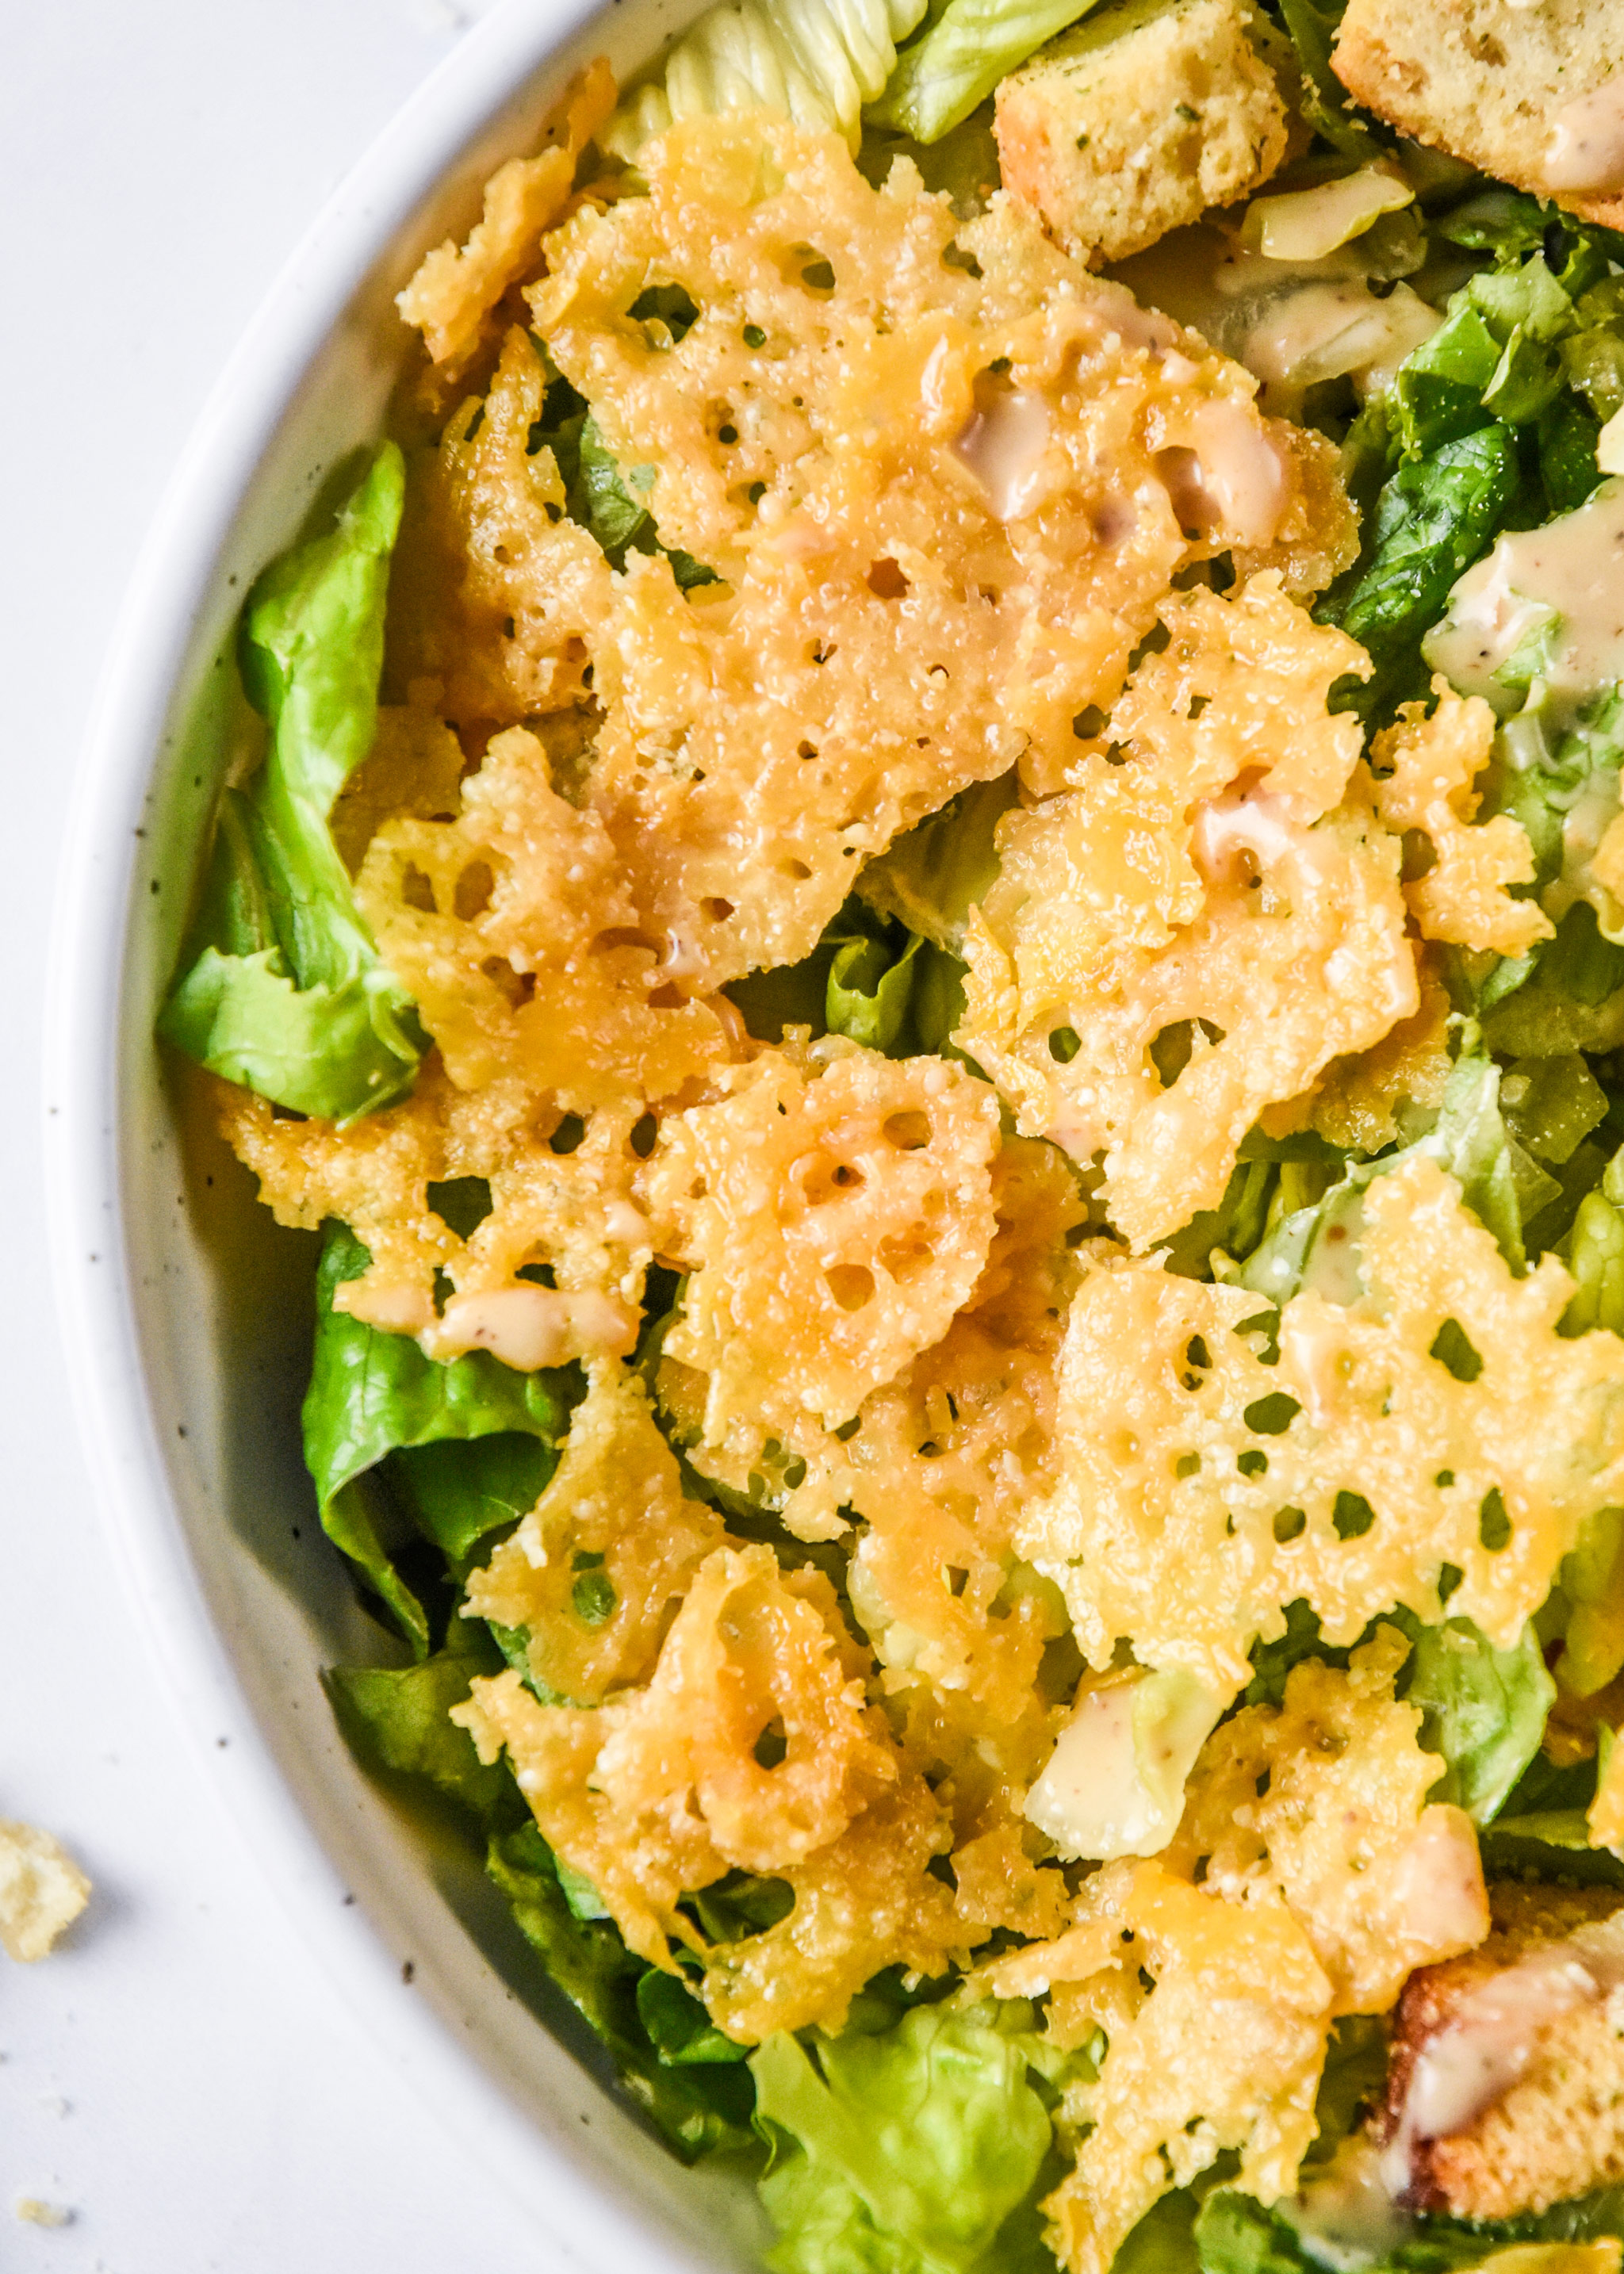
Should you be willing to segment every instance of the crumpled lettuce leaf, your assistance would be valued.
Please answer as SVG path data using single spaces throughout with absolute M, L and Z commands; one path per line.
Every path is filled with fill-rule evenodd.
M 997 824 L 1018 800 L 1018 780 L 1014 772 L 971 787 L 899 838 L 865 868 L 857 890 L 869 905 L 956 956 L 962 953 L 969 912 L 982 901 L 1000 872 L 995 838 Z
M 380 958 L 328 825 L 336 795 L 374 742 L 389 564 L 404 502 L 404 462 L 396 445 L 383 445 L 330 532 L 283 555 L 262 574 L 248 598 L 238 646 L 244 690 L 269 724 L 268 753 L 245 792 L 224 792 L 200 905 L 176 983 L 157 1021 L 160 1034 L 211 1071 L 298 1111 L 347 1122 L 410 1091 L 426 1043 L 411 1000 Z
M 864 113 L 866 124 L 897 129 L 926 145 L 935 142 L 963 121 L 992 94 L 998 82 L 1051 39 L 1090 11 L 1097 0 L 933 0 L 922 31 L 901 53 L 882 95 Z
M 1408 2235 L 1365 2269 L 1363 2274 L 1453 2274 L 1453 2270 L 1477 2267 L 1496 2252 L 1520 2243 L 1582 2241 L 1624 2232 L 1624 2189 L 1613 2187 L 1553 2207 L 1545 2212 L 1513 2221 L 1467 2223 L 1442 2217 L 1419 2217 L 1410 2222 Z M 1281 2210 L 1266 2210 L 1253 2198 L 1233 2188 L 1220 2188 L 1207 2196 L 1196 2220 L 1195 2237 L 1202 2274 L 1324 2274 L 1324 2265 Z
M 549 374 L 541 418 L 530 433 L 530 454 L 545 446 L 552 452 L 564 484 L 568 513 L 593 536 L 615 569 L 623 570 L 629 553 L 664 555 L 680 590 L 717 582 L 715 571 L 680 549 L 664 546 L 645 496 L 653 485 L 657 471 L 653 465 L 633 466 L 623 474 L 582 395 L 556 370 L 542 343 L 536 343 Z M 630 312 L 669 345 L 684 336 L 698 312 L 682 288 L 653 286 L 638 297 Z
M 582 1918 L 570 1906 L 551 1852 L 533 1822 L 490 1840 L 487 1868 L 551 1979 L 576 2007 L 613 2058 L 623 2085 L 678 2155 L 688 2163 L 716 2150 L 748 2149 L 753 2090 L 744 2051 L 712 2029 L 704 2009 L 677 1979 L 661 1974 L 628 1951 L 617 1930 L 606 1919 Z
M 387 1606 L 419 1658 L 427 1653 L 431 1627 L 424 1604 L 397 1564 L 399 1547 L 415 1535 L 429 1540 L 460 1577 L 480 1541 L 532 1506 L 551 1472 L 580 1386 L 576 1368 L 520 1374 L 480 1351 L 443 1363 L 428 1358 L 412 1337 L 384 1332 L 334 1308 L 334 1290 L 366 1269 L 368 1250 L 336 1221 L 326 1228 L 317 1280 L 317 1319 L 312 1374 L 302 1412 L 306 1461 L 315 1484 L 323 1527 Z
M 470 1734 L 449 1719 L 450 1709 L 466 1700 L 473 1676 L 500 1670 L 501 1659 L 475 1622 L 453 1622 L 454 1645 L 406 1668 L 336 1667 L 327 1670 L 322 1681 L 342 1731 L 358 1758 L 372 1770 L 422 1779 L 464 1810 L 487 1833 L 513 1830 L 526 1818 L 525 1806 L 506 1764 L 482 1765 Z
M 1523 1228 L 1560 1195 L 1561 1186 L 1513 1136 L 1500 1106 L 1501 1067 L 1475 1047 L 1464 1049 L 1452 1073 L 1434 1128 L 1409 1146 L 1348 1166 L 1341 1179 L 1313 1204 L 1280 1216 L 1241 1266 L 1238 1282 L 1278 1306 L 1311 1283 L 1333 1299 L 1348 1301 L 1360 1291 L 1356 1273 L 1364 1190 L 1416 1152 L 1438 1160 L 1459 1182 L 1465 1202 L 1494 1235 L 1512 1269 L 1521 1272 L 1526 1261 Z
M 1036 2082 L 1055 2059 L 1034 2030 L 1031 2008 L 1018 2002 L 956 2013 L 934 2006 L 915 2007 L 882 2033 L 816 2039 L 811 2049 L 785 2033 L 768 2038 L 750 2058 L 757 2090 L 757 2123 L 775 2152 L 760 2192 L 782 2238 L 765 2261 L 775 2274 L 1011 2274 L 1047 2259 L 1034 2232 L 1019 2240 L 1020 2212 L 1031 2196 L 1053 2140 L 1048 2105 Z
M 1555 1685 L 1546 1670 L 1539 1639 L 1530 1622 L 1512 1650 L 1496 1650 L 1470 1621 L 1457 1619 L 1418 1630 L 1404 1693 L 1409 1702 L 1424 1709 L 1420 1744 L 1445 1758 L 1446 1773 L 1429 1797 L 1459 1805 L 1480 1826 L 1494 1818 L 1539 1750 L 1547 1715 L 1555 1697 Z

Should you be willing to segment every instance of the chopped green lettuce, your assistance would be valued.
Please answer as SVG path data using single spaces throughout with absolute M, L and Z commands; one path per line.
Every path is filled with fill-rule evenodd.
M 1470 1621 L 1454 1619 L 1418 1631 L 1405 1688 L 1407 1701 L 1424 1709 L 1419 1743 L 1446 1758 L 1446 1773 L 1430 1797 L 1460 1805 L 1480 1826 L 1494 1818 L 1538 1751 L 1556 1687 L 1546 1670 L 1538 1637 L 1530 1623 L 1512 1649 L 1496 1650 Z
M 631 468 L 624 477 L 585 401 L 570 383 L 558 373 L 542 342 L 534 341 L 549 374 L 541 418 L 531 430 L 528 447 L 532 455 L 545 446 L 552 452 L 564 486 L 570 516 L 591 532 L 616 571 L 623 568 L 628 553 L 661 554 L 668 560 L 676 583 L 684 591 L 717 581 L 714 571 L 683 551 L 664 546 L 644 494 L 653 486 L 658 469 L 647 464 Z M 684 335 L 697 312 L 680 288 L 655 286 L 640 295 L 631 311 L 651 330 L 655 325 L 668 347 Z
M 1366 543 L 1349 589 L 1334 588 L 1316 611 L 1367 648 L 1375 668 L 1368 681 L 1340 681 L 1337 699 L 1368 719 L 1389 714 L 1398 703 L 1426 692 L 1427 677 L 1419 646 L 1424 635 L 1441 618 L 1449 591 L 1460 576 L 1489 549 L 1516 500 L 1522 478 L 1513 429 L 1496 421 L 1446 444 L 1430 456 L 1402 463 L 1383 486 L 1378 496 Z
M 864 113 L 867 124 L 898 129 L 923 144 L 933 144 L 969 117 L 1004 77 L 1048 41 L 1090 11 L 1098 0 L 933 0 L 921 33 L 901 52 L 882 95 Z
M 373 1770 L 422 1779 L 467 1811 L 487 1833 L 514 1829 L 525 1819 L 526 1810 L 510 1772 L 503 1764 L 482 1765 L 471 1736 L 449 1718 L 451 1709 L 467 1698 L 472 1676 L 499 1670 L 501 1660 L 475 1623 L 454 1622 L 455 1645 L 405 1668 L 339 1667 L 329 1669 L 322 1680 L 341 1728 L 356 1756 Z
M 1303 79 L 1297 105 L 1304 120 L 1331 147 L 1350 159 L 1364 162 L 1379 154 L 1382 147 L 1367 120 L 1354 114 L 1331 63 L 1332 49 L 1346 0 L 1333 0 L 1323 6 L 1315 0 L 1280 0 L 1280 15 L 1295 47 Z
M 983 900 L 1000 871 L 995 837 L 998 822 L 1018 801 L 1018 779 L 1013 769 L 1009 773 L 971 786 L 895 840 L 865 869 L 857 890 L 866 902 L 956 956 L 962 953 L 969 912 Z
M 243 687 L 269 727 L 268 755 L 245 792 L 224 792 L 202 895 L 176 983 L 158 1020 L 159 1033 L 207 1068 L 298 1111 L 344 1122 L 398 1098 L 412 1088 L 425 1043 L 411 1000 L 380 958 L 328 825 L 342 786 L 367 754 L 374 739 L 390 557 L 404 504 L 404 461 L 393 443 L 382 446 L 329 535 L 293 549 L 265 570 L 248 598 L 238 649 Z
M 1494 2253 L 1519 2243 L 1577 2240 L 1624 2233 L 1624 2188 L 1614 2187 L 1557 2205 L 1544 2212 L 1512 2221 L 1469 2223 L 1441 2217 L 1420 2217 L 1408 2221 L 1403 2237 L 1364 2268 L 1363 2274 L 1446 2274 L 1481 2264 Z M 1235 2188 L 1221 2188 L 1208 2195 L 1195 2223 L 1195 2236 L 1202 2274 L 1324 2274 L 1325 2263 L 1281 2209 L 1269 2210 Z
M 774 2161 L 760 2192 L 782 2238 L 766 2261 L 774 2274 L 1008 2274 L 1024 2260 L 1035 2267 L 1046 2263 L 1034 2235 L 1023 2251 L 1005 2247 L 1039 2178 L 1053 2139 L 1047 2101 L 1039 2088 L 1054 2058 L 1034 2030 L 1031 2008 L 1017 2003 L 951 2013 L 939 2007 L 917 2007 L 880 2034 L 846 2033 L 807 2046 L 785 2033 L 768 2038 L 750 2058 L 757 2088 L 757 2124 L 774 2147 Z
M 579 1385 L 574 1368 L 520 1374 L 482 1351 L 442 1362 L 428 1358 L 412 1337 L 384 1332 L 334 1307 L 335 1290 L 366 1269 L 368 1250 L 336 1221 L 326 1228 L 318 1272 L 316 1333 L 311 1380 L 303 1407 L 304 1453 L 317 1491 L 323 1526 L 389 1609 L 419 1657 L 427 1653 L 431 1630 L 423 1603 L 397 1567 L 395 1534 L 416 1530 L 455 1566 L 465 1563 L 478 1541 L 530 1507 L 550 1473 Z M 392 1492 L 372 1474 L 387 1457 L 408 1450 Z

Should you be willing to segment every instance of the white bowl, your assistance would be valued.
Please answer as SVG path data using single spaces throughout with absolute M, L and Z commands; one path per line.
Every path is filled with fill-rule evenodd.
M 497 1896 L 465 1856 L 427 1840 L 357 1769 L 338 1736 L 317 1678 L 321 1667 L 355 1654 L 361 1622 L 347 1578 L 321 1535 L 297 1438 L 313 1241 L 276 1231 L 245 1177 L 161 1067 L 151 1030 L 174 964 L 201 836 L 229 752 L 235 614 L 253 575 L 291 540 L 325 475 L 378 429 L 407 338 L 391 301 L 423 251 L 477 213 L 479 185 L 496 163 L 532 145 L 538 120 L 570 72 L 595 51 L 628 70 L 697 11 L 698 0 L 501 0 L 413 99 L 339 191 L 282 276 L 215 391 L 139 566 L 98 699 L 70 832 L 53 969 L 51 1193 L 57 1275 L 87 1438 L 119 1555 L 190 1729 L 310 1944 L 378 2042 L 582 2264 L 617 2274 L 750 2265 L 763 2233 L 752 2193 L 736 2178 L 684 2172 L 577 2057 L 592 2042 L 562 1998 L 536 1992 L 538 1970 Z

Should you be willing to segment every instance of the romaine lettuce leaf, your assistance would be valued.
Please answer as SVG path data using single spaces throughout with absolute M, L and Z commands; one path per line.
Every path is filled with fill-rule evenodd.
M 1426 674 L 1420 653 L 1421 637 L 1441 618 L 1449 591 L 1460 576 L 1489 550 L 1518 496 L 1522 475 L 1514 431 L 1498 421 L 1447 443 L 1428 457 L 1406 462 L 1383 486 L 1378 496 L 1367 542 L 1350 588 L 1329 594 L 1315 613 L 1339 626 L 1369 651 L 1375 668 L 1369 681 L 1339 682 L 1338 701 L 1368 719 L 1387 715 L 1399 702 L 1426 692 Z
M 1497 1650 L 1469 1621 L 1452 1618 L 1440 1626 L 1419 1629 L 1404 1690 L 1407 1701 L 1424 1709 L 1419 1742 L 1447 1762 L 1445 1775 L 1429 1797 L 1459 1805 L 1480 1826 L 1493 1818 L 1537 1752 L 1555 1690 L 1531 1623 L 1511 1650 Z
M 472 1676 L 499 1670 L 501 1660 L 475 1623 L 456 1622 L 457 1645 L 405 1668 L 336 1667 L 324 1673 L 323 1683 L 343 1733 L 359 1760 L 375 1771 L 421 1778 L 459 1805 L 487 1833 L 516 1829 L 528 1813 L 508 1766 L 481 1764 L 472 1736 L 449 1718 L 451 1709 L 467 1698 Z
M 429 1621 L 422 1602 L 397 1567 L 394 1536 L 414 1527 L 456 1565 L 465 1563 L 479 1540 L 531 1506 L 550 1473 L 580 1385 L 576 1368 L 520 1374 L 482 1351 L 442 1362 L 428 1359 L 412 1337 L 381 1331 L 333 1307 L 335 1288 L 366 1269 L 368 1251 L 336 1221 L 326 1228 L 317 1277 L 315 1341 L 311 1380 L 303 1407 L 304 1447 L 326 1530 L 389 1608 L 419 1657 L 429 1648 Z M 371 1475 L 389 1455 L 447 1444 L 438 1457 L 410 1453 L 392 1493 Z M 533 1451 L 508 1442 L 514 1435 L 531 1442 Z M 464 1441 L 457 1461 L 447 1441 Z
M 392 442 L 379 451 L 329 534 L 292 550 L 266 569 L 249 596 L 241 629 L 238 662 L 246 695 L 269 724 L 268 753 L 245 793 L 223 794 L 200 910 L 190 931 L 179 975 L 158 1020 L 159 1033 L 210 1070 L 296 1111 L 345 1122 L 410 1090 L 425 1043 L 411 1000 L 380 959 L 328 825 L 337 793 L 372 747 L 389 565 L 404 501 L 404 461 Z
M 744 2051 L 710 2029 L 707 2015 L 676 1979 L 661 1975 L 628 1950 L 612 1923 L 578 1917 L 565 1895 L 554 1857 L 533 1823 L 491 1840 L 487 1868 L 550 1977 L 580 2013 L 613 2058 L 623 2083 L 676 2152 L 689 2163 L 718 2150 L 744 2150 L 752 2143 L 749 2126 L 754 2092 Z M 651 1976 L 669 1988 L 643 1989 Z
M 1053 2138 L 1047 2107 L 1034 2082 L 1033 2064 L 1050 2060 L 1033 2029 L 1031 2007 L 1016 2005 L 952 2014 L 939 2007 L 917 2007 L 885 2032 L 817 2040 L 812 2051 L 785 2033 L 768 2038 L 750 2058 L 757 2088 L 757 2124 L 774 2147 L 774 2163 L 760 2189 L 782 2238 L 766 2261 L 777 2274 L 1005 2274 L 1012 2263 L 1000 2237 L 1033 2189 Z
M 1351 111 L 1345 90 L 1332 67 L 1331 52 L 1346 0 L 1330 0 L 1330 4 L 1318 4 L 1318 0 L 1280 0 L 1280 14 L 1295 47 L 1303 76 L 1299 107 L 1304 121 L 1332 147 L 1349 158 L 1363 161 L 1379 155 L 1382 147 L 1367 119 Z
M 901 836 L 865 867 L 857 889 L 864 901 L 956 956 L 962 953 L 969 911 L 981 902 L 1000 872 L 994 834 L 1000 819 L 1018 800 L 1018 779 L 1013 772 L 962 791 L 944 807 Z
M 1046 42 L 1090 11 L 1097 0 L 946 0 L 946 5 L 932 4 L 921 34 L 902 50 L 882 95 L 864 113 L 867 124 L 898 129 L 923 144 L 933 143 L 956 126 L 992 94 L 998 82 Z
M 1452 2270 L 1479 2266 L 1494 2253 L 1519 2243 L 1581 2240 L 1624 2233 L 1624 2188 L 1614 2187 L 1552 2207 L 1545 2212 L 1511 2221 L 1466 2223 L 1442 2217 L 1419 2217 L 1409 2222 L 1406 2236 L 1365 2269 L 1365 2274 L 1452 2274 Z M 1280 2210 L 1269 2210 L 1235 2188 L 1220 2188 L 1207 2197 L 1196 2221 L 1195 2237 L 1203 2274 L 1325 2274 L 1325 2264 Z

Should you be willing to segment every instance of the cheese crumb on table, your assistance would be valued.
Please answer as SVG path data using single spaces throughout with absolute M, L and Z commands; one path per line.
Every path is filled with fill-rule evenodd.
M 91 1890 L 90 1881 L 51 1834 L 19 1822 L 0 1820 L 0 1942 L 13 1959 L 31 1962 L 46 1956 L 60 1936 L 84 1909 Z
M 16 2201 L 15 2215 L 19 2221 L 47 2228 L 62 2228 L 71 2224 L 73 2217 L 72 2210 L 31 2196 L 21 2196 Z

